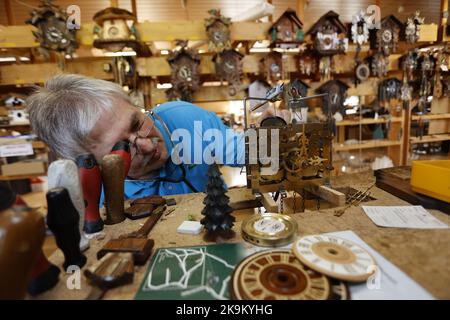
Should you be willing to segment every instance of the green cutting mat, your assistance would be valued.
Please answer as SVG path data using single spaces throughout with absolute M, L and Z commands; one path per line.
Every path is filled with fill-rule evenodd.
M 186 300 L 205 299 L 230 299 L 229 284 L 234 267 L 248 254 L 241 244 L 217 244 L 212 245 L 185 247 L 161 248 L 156 251 L 151 260 L 145 277 L 135 297 L 136 300 L 157 299 L 165 299 L 169 300 L 182 299 Z

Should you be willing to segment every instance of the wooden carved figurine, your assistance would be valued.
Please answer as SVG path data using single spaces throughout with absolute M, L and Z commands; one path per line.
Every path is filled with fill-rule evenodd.
M 61 187 L 57 187 L 49 190 L 46 195 L 48 208 L 47 221 L 47 225 L 54 235 L 58 246 L 63 252 L 65 259 L 63 266 L 66 271 L 69 266 L 75 265 L 81 268 L 85 265 L 87 259 L 81 252 L 79 247 L 80 239 L 79 221 L 80 219 L 79 214 L 72 202 L 67 189 Z
M 181 97 L 181 100 L 191 102 L 193 93 L 200 87 L 200 73 L 199 69 L 200 61 L 200 57 L 194 50 L 187 48 L 187 41 L 178 41 L 177 45 L 180 49 L 172 51 L 167 60 L 169 62 L 171 69 L 171 81 L 174 90 L 178 91 Z
M 0 185 L 0 287 L 0 299 L 21 299 L 25 298 L 28 282 L 31 278 L 33 267 L 39 256 L 45 235 L 45 225 L 43 216 L 36 211 L 23 206 L 13 206 L 16 198 L 15 194 L 6 186 Z
M 201 214 L 205 216 L 201 221 L 201 224 L 206 228 L 206 239 L 216 240 L 218 238 L 230 238 L 234 236 L 234 233 L 232 229 L 235 219 L 230 213 L 234 211 L 229 205 L 229 197 L 225 194 L 226 192 L 223 179 L 217 164 L 214 164 L 209 166 L 208 175 L 208 181 L 206 189 L 206 196 L 203 202 L 205 206 Z
M 232 96 L 236 95 L 238 88 L 241 84 L 241 80 L 243 75 L 242 65 L 242 61 L 243 55 L 237 51 L 233 50 L 226 50 L 214 56 L 213 61 L 215 63 L 215 67 L 216 73 L 219 77 L 221 81 L 226 80 L 229 86 L 229 94 Z
M 76 209 L 78 214 L 80 241 L 79 246 L 82 251 L 86 250 L 89 246 L 89 241 L 86 237 L 83 231 L 85 219 L 85 204 L 77 166 L 74 161 L 67 159 L 61 159 L 52 162 L 49 166 L 48 171 L 48 188 L 51 189 L 59 187 L 67 189 L 72 203 Z
M 304 40 L 303 24 L 298 17 L 295 11 L 289 8 L 283 13 L 280 17 L 272 26 L 269 30 L 272 40 L 272 45 L 276 47 L 285 48 L 294 48 L 301 44 Z
M 230 31 L 230 27 L 232 23 L 230 18 L 225 17 L 221 14 L 220 10 L 212 9 L 207 12 L 212 16 L 206 19 L 205 18 L 205 23 L 206 31 L 208 35 L 209 43 L 209 50 L 216 53 L 219 53 L 225 50 L 231 49 Z
M 104 186 L 106 217 L 105 224 L 116 224 L 121 222 L 125 219 L 124 208 L 124 160 L 119 154 L 109 154 L 104 156 L 102 162 L 102 178 Z
M 79 171 L 80 183 L 81 183 L 83 195 L 85 203 L 85 208 L 84 231 L 88 234 L 99 232 L 103 229 L 104 223 L 100 216 L 99 209 L 102 184 L 102 180 L 100 168 L 93 154 L 83 154 L 77 157 L 76 161 Z
M 301 75 L 305 76 L 309 78 L 311 75 L 315 75 L 317 73 L 319 64 L 317 56 L 315 52 L 309 47 L 308 48 L 297 56 L 297 59 L 298 69 Z

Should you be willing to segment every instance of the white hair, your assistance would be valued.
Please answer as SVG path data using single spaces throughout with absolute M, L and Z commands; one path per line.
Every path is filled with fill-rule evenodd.
M 26 99 L 30 122 L 34 133 L 43 141 L 60 157 L 74 160 L 78 155 L 88 152 L 87 146 L 92 143 L 89 134 L 104 111 L 110 109 L 119 100 L 124 100 L 131 103 L 130 99 L 120 86 L 112 82 L 96 79 L 74 74 L 62 74 L 49 79 L 43 87 L 38 87 L 34 93 Z

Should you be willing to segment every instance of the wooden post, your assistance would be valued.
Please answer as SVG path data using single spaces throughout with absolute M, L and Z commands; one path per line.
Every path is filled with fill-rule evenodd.
M 5 0 L 5 8 L 7 16 L 8 25 L 15 25 L 15 22 L 14 15 L 12 11 L 11 4 L 11 0 Z
M 131 0 L 131 4 L 132 10 L 133 15 L 137 18 L 137 9 L 136 0 Z
M 305 13 L 305 0 L 297 0 L 296 9 L 296 11 L 297 15 L 302 22 L 303 23 L 304 23 Z

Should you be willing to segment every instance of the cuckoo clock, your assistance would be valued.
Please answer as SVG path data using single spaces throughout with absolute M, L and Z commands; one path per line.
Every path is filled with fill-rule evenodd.
M 268 82 L 274 84 L 278 81 L 283 79 L 284 72 L 283 67 L 282 54 L 278 52 L 272 51 L 263 58 L 261 60 L 264 72 Z
M 297 56 L 297 60 L 298 70 L 302 76 L 306 76 L 309 77 L 316 74 L 318 70 L 318 64 L 319 66 L 318 58 L 314 51 L 310 48 L 307 48 L 306 50 L 301 53 Z
M 348 40 L 345 36 L 347 32 L 345 25 L 338 19 L 339 15 L 332 11 L 330 11 L 324 15 L 308 30 L 307 34 L 311 35 L 314 41 L 314 47 L 319 54 L 323 56 L 328 56 L 345 52 L 348 46 Z
M 168 101 L 177 101 L 181 100 L 181 96 L 179 92 L 172 87 L 165 91 L 166 96 Z
M 192 94 L 199 88 L 200 82 L 200 73 L 199 69 L 200 61 L 200 56 L 193 50 L 187 47 L 187 41 L 178 41 L 177 46 L 179 49 L 172 51 L 167 59 L 171 68 L 171 80 L 174 90 L 176 90 L 184 101 L 192 101 Z
M 54 51 L 59 52 L 65 55 L 67 54 L 72 55 L 72 54 L 78 46 L 76 39 L 76 30 L 67 28 L 67 20 L 68 16 L 58 7 L 53 4 L 53 0 L 44 0 L 38 9 L 34 9 L 31 13 L 31 18 L 25 22 L 34 26 L 38 29 L 32 32 L 40 46 L 39 50 L 47 59 L 49 56 L 49 51 Z
M 367 43 L 369 39 L 369 35 L 368 18 L 363 10 L 360 11 L 360 12 L 352 17 L 351 33 L 352 37 L 352 41 L 356 44 L 359 49 L 363 44 Z
M 378 98 L 380 102 L 385 102 L 389 101 L 393 99 L 400 99 L 401 97 L 401 92 L 402 82 L 396 78 L 389 78 L 380 82 L 378 88 Z
M 94 28 L 94 45 L 96 48 L 105 49 L 114 52 L 120 51 L 125 47 L 135 47 L 137 42 L 137 34 L 134 25 L 130 27 L 128 23 L 129 21 L 136 22 L 137 20 L 135 16 L 130 12 L 120 8 L 110 7 L 96 13 L 93 18 L 96 24 Z
M 307 96 L 307 92 L 310 87 L 304 82 L 298 79 L 295 79 L 285 86 L 284 93 L 283 91 L 284 96 L 284 100 L 288 109 L 292 109 L 294 110 L 307 107 L 306 101 L 295 101 L 301 98 Z
M 242 64 L 243 55 L 238 52 L 234 50 L 226 50 L 222 52 L 215 55 L 213 59 L 215 66 L 216 73 L 222 82 L 224 80 L 228 82 L 229 86 L 229 94 L 232 96 L 236 95 L 239 86 L 243 75 Z
M 381 29 L 373 29 L 375 33 L 375 37 L 372 37 L 371 49 L 376 49 L 384 55 L 387 56 L 395 52 L 397 48 L 397 46 L 399 39 L 400 30 L 402 30 L 403 25 L 394 15 L 389 15 L 381 20 Z
M 209 43 L 209 50 L 214 52 L 219 53 L 227 49 L 231 49 L 230 31 L 230 27 L 232 23 L 230 18 L 225 17 L 221 15 L 220 10 L 212 9 L 207 12 L 212 16 L 206 19 L 205 18 L 205 23 L 206 31 L 208 35 Z
M 369 59 L 370 61 L 372 74 L 376 77 L 382 78 L 383 77 L 387 76 L 389 65 L 389 59 L 381 53 L 376 53 Z
M 407 42 L 410 43 L 415 43 L 418 41 L 420 34 L 420 27 L 424 22 L 424 18 L 420 16 L 420 11 L 416 11 L 414 16 L 407 19 L 405 30 L 405 37 Z
M 287 9 L 280 17 L 272 26 L 269 30 L 272 40 L 272 45 L 276 47 L 283 48 L 294 48 L 298 46 L 304 39 L 303 24 L 297 16 L 295 11 L 291 9 Z
M 333 116 L 338 111 L 341 115 L 345 115 L 345 109 L 344 102 L 346 98 L 346 92 L 349 86 L 343 82 L 339 80 L 330 80 L 323 84 L 318 88 L 316 90 L 317 93 L 328 93 L 328 98 L 324 98 L 323 112 L 327 115 L 330 111 Z

